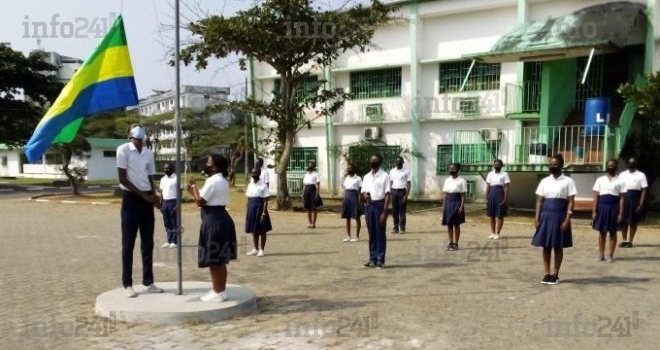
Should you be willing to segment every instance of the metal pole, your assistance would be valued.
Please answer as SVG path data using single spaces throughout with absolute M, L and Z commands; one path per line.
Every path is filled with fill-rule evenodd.
M 243 114 L 244 130 L 244 163 L 245 175 L 246 182 L 247 184 L 249 178 L 248 171 L 249 173 L 248 164 L 248 120 L 247 115 L 246 113 L 242 113 Z M 245 90 L 244 101 L 247 101 L 248 91 L 248 79 L 246 75 L 245 80 Z
M 175 93 L 176 97 L 175 114 L 176 146 L 176 177 L 177 199 L 176 207 L 177 227 L 177 247 L 178 287 L 177 294 L 182 296 L 182 242 L 181 209 L 182 196 L 181 185 L 181 127 L 180 104 L 180 47 L 179 0 L 175 0 L 175 85 Z

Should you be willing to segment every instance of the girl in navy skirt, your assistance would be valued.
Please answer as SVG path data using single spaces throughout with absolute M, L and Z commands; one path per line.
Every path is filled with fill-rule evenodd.
M 531 245 L 543 248 L 543 259 L 545 275 L 540 283 L 547 284 L 559 284 L 558 276 L 563 258 L 563 248 L 572 247 L 571 217 L 574 204 L 574 198 L 577 192 L 574 180 L 561 173 L 564 163 L 563 156 L 555 155 L 550 159 L 549 166 L 551 175 L 541 181 L 536 191 L 537 199 L 536 203 L 535 224 L 536 230 Z M 553 250 L 555 254 L 554 265 L 554 274 L 550 274 L 551 254 Z
M 494 170 L 487 175 L 486 181 L 487 187 L 486 191 L 487 197 L 487 214 L 490 218 L 491 232 L 489 239 L 500 239 L 500 234 L 502 229 L 508 201 L 510 179 L 508 173 L 502 170 L 503 164 L 502 160 L 496 159 L 493 165 Z
M 449 167 L 449 171 L 450 177 L 445 180 L 443 187 L 443 192 L 445 192 L 444 207 L 443 211 L 442 224 L 448 227 L 448 233 L 449 243 L 447 247 L 448 251 L 459 250 L 460 224 L 465 223 L 465 215 L 464 211 L 465 195 L 467 191 L 467 182 L 461 177 L 457 175 L 461 166 L 457 163 L 452 163 Z
M 599 261 L 605 261 L 604 253 L 606 237 L 609 232 L 610 235 L 610 246 L 608 262 L 613 262 L 613 255 L 615 250 L 617 237 L 617 231 L 623 219 L 623 213 L 625 185 L 616 175 L 616 171 L 618 167 L 618 162 L 614 159 L 607 161 L 607 174 L 598 178 L 595 183 L 593 189 L 594 194 L 592 214 L 592 225 L 593 229 L 599 232 Z
M 644 207 L 647 194 L 648 184 L 645 174 L 637 169 L 637 163 L 636 159 L 632 157 L 628 159 L 628 170 L 620 174 L 620 179 L 624 182 L 626 191 L 625 196 L 625 202 L 622 235 L 623 241 L 619 247 L 632 248 L 633 244 L 633 240 L 637 230 L 638 223 L 644 220 Z M 630 237 L 628 241 L 628 232 L 630 232 Z
M 202 268 L 209 267 L 212 281 L 212 290 L 200 298 L 203 301 L 213 301 L 222 302 L 228 300 L 226 292 L 227 269 L 226 264 L 231 260 L 237 259 L 237 242 L 234 222 L 225 209 L 229 200 L 228 165 L 227 159 L 219 155 L 215 154 L 208 156 L 204 171 L 209 176 L 202 189 L 198 191 L 194 179 L 191 179 L 187 188 L 189 193 L 201 211 L 202 221 L 200 231 L 198 249 L 198 267 Z
M 342 205 L 342 218 L 346 219 L 346 238 L 342 241 L 347 242 L 354 242 L 359 241 L 359 234 L 360 236 L 362 210 L 360 198 L 360 192 L 362 185 L 362 179 L 355 172 L 355 168 L 354 164 L 349 164 L 347 168 L 347 175 L 344 180 L 342 186 L 344 189 L 344 197 Z M 351 219 L 356 220 L 356 237 L 351 237 Z
M 320 195 L 320 177 L 319 173 L 315 171 L 315 163 L 309 163 L 307 171 L 304 176 L 303 179 L 304 190 L 303 195 L 304 207 L 307 212 L 308 220 L 308 228 L 316 228 L 317 212 L 317 208 L 323 205 Z
M 254 248 L 246 255 L 261 257 L 265 256 L 265 248 L 267 237 L 267 232 L 272 230 L 272 226 L 268 212 L 267 207 L 270 195 L 268 186 L 260 180 L 261 172 L 261 168 L 253 168 L 251 172 L 251 180 L 246 191 L 246 195 L 248 198 L 245 225 L 245 232 L 253 234 L 253 244 Z M 259 245 L 259 239 L 261 236 L 261 245 Z

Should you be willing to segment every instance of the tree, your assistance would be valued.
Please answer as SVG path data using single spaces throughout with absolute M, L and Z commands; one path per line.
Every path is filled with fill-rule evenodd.
M 325 11 L 315 4 L 321 1 L 307 0 L 268 0 L 245 11 L 239 11 L 235 16 L 227 18 L 215 15 L 190 24 L 189 29 L 197 40 L 184 49 L 181 56 L 184 63 L 189 64 L 194 61 L 197 69 L 205 69 L 210 58 L 224 58 L 231 54 L 241 55 L 271 65 L 280 77 L 280 91 L 274 93 L 274 98 L 266 103 L 253 96 L 235 105 L 244 111 L 277 124 L 272 133 L 277 163 L 276 170 L 278 174 L 277 195 L 277 210 L 291 207 L 286 178 L 286 173 L 296 134 L 304 127 L 311 127 L 311 122 L 319 118 L 334 115 L 349 97 L 342 88 L 325 89 L 326 80 L 319 80 L 317 93 L 300 95 L 297 91 L 301 89 L 306 78 L 328 66 L 343 52 L 354 49 L 365 52 L 377 28 L 392 21 L 396 7 L 385 5 L 376 0 L 368 7 L 360 5 L 347 9 Z M 245 67 L 245 59 L 241 59 L 241 66 Z
M 56 98 L 63 86 L 57 82 L 55 75 L 57 68 L 45 61 L 46 54 L 42 52 L 33 52 L 27 57 L 18 51 L 14 51 L 8 44 L 0 43 L 0 126 L 0 142 L 12 146 L 21 146 L 26 143 L 45 111 L 45 107 Z
M 84 137 L 77 135 L 71 143 L 65 144 L 56 144 L 55 146 L 60 154 L 62 162 L 62 171 L 70 182 L 73 195 L 78 196 L 80 195 L 78 187 L 79 183 L 87 174 L 87 169 L 82 167 L 75 166 L 71 167 L 72 163 L 71 162 L 74 156 L 81 158 L 91 149 Z
M 651 184 L 660 174 L 660 157 L 653 152 L 649 152 L 649 150 L 660 149 L 660 72 L 655 72 L 646 76 L 646 84 L 641 87 L 638 87 L 631 83 L 627 83 L 620 86 L 619 91 L 626 101 L 634 103 L 638 108 L 640 128 L 636 135 L 632 134 L 627 138 L 626 144 L 622 152 L 621 156 L 625 158 L 633 156 L 637 158 L 639 163 L 644 170 Z

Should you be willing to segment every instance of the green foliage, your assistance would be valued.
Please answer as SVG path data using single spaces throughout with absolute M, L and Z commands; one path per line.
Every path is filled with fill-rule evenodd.
M 0 126 L 0 142 L 12 146 L 20 146 L 26 143 L 45 111 L 44 106 L 54 101 L 63 86 L 57 82 L 54 74 L 58 68 L 44 61 L 45 53 L 41 52 L 34 52 L 26 57 L 21 52 L 12 50 L 10 46 L 0 43 Z
M 638 87 L 631 83 L 627 83 L 620 86 L 619 92 L 627 102 L 632 102 L 637 106 L 639 115 L 638 119 L 640 124 L 638 131 L 631 130 L 632 134 L 628 139 L 620 157 L 627 158 L 633 156 L 637 158 L 641 170 L 645 172 L 650 182 L 653 182 L 660 174 L 660 157 L 654 152 L 649 152 L 649 150 L 660 149 L 660 71 L 646 75 L 647 82 L 643 87 Z

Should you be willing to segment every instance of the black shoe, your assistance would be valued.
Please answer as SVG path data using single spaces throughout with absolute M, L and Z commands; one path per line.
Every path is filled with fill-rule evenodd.
M 550 281 L 552 276 L 550 274 L 546 274 L 542 280 L 541 283 L 544 284 L 549 284 Z
M 453 250 L 457 250 L 455 251 L 461 250 L 458 245 L 457 243 L 453 243 Z
M 551 275 L 550 279 L 547 284 L 554 285 L 559 284 L 559 280 L 558 275 Z
M 376 267 L 376 264 L 373 262 L 370 261 L 366 263 L 362 266 L 366 268 L 371 268 Z
M 628 246 L 628 242 L 626 241 L 621 242 L 618 246 L 618 247 L 623 248 L 629 247 Z
M 454 246 L 453 247 L 453 243 L 450 243 L 446 248 L 446 250 L 451 251 L 452 251 Z
M 625 247 L 629 248 L 632 248 L 633 246 L 633 245 L 632 241 L 628 241 L 630 242 L 627 242 L 627 246 Z
M 384 263 L 380 262 L 378 262 L 375 264 L 376 268 L 380 269 L 384 269 L 385 268 Z
M 399 230 L 395 229 L 394 229 L 389 233 L 394 234 L 398 234 L 399 232 Z

